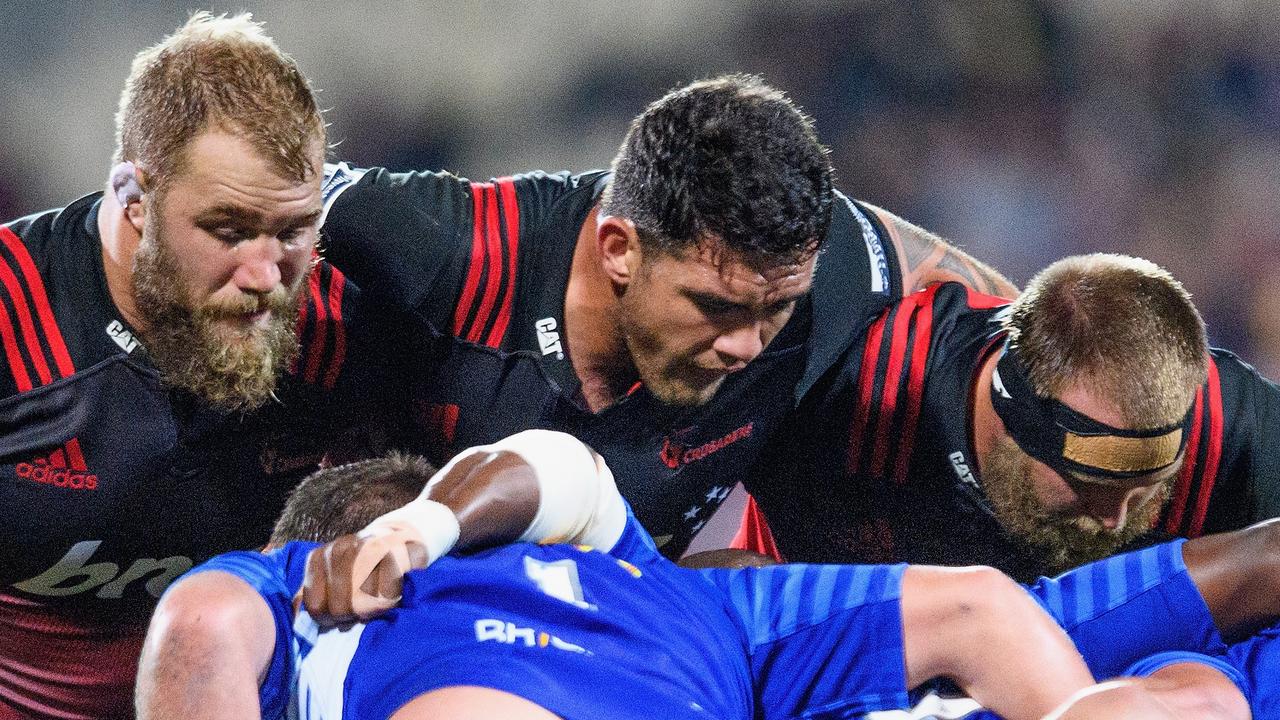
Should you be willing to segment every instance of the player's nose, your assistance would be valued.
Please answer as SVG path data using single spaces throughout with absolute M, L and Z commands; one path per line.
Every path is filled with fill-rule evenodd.
M 740 370 L 761 353 L 764 347 L 764 343 L 761 331 L 761 323 L 754 322 L 741 325 L 719 335 L 712 346 L 730 371 Z
M 1124 528 L 1131 510 L 1140 506 L 1148 500 L 1154 489 L 1151 485 L 1133 488 L 1114 488 L 1102 489 L 1091 492 L 1085 499 L 1085 511 L 1109 531 L 1118 532 Z
M 270 292 L 281 284 L 282 278 L 281 264 L 285 256 L 284 250 L 279 240 L 271 236 L 263 235 L 252 240 L 239 243 L 235 248 L 237 264 L 234 280 L 237 286 L 244 291 L 262 293 Z

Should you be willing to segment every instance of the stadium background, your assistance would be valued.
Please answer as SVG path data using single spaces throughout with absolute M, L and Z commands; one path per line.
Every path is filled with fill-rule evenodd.
M 205 5 L 216 12 L 251 10 L 323 92 L 337 158 L 398 169 L 445 168 L 476 179 L 530 169 L 589 169 L 607 164 L 631 117 L 668 88 L 727 69 L 760 73 L 808 109 L 833 156 L 840 188 L 943 235 L 1023 284 L 1037 268 L 1062 255 L 1099 250 L 1141 254 L 1168 268 L 1188 286 L 1207 320 L 1213 342 L 1236 350 L 1273 378 L 1280 372 L 1280 164 L 1280 14 L 1268 0 L 1033 1 L 877 0 L 872 2 L 660 0 L 622 2 L 322 3 L 283 1 Z M 116 99 L 132 55 L 184 22 L 193 5 L 137 2 L 67 3 L 12 0 L 0 6 L 0 219 L 59 205 L 102 186 L 109 165 Z

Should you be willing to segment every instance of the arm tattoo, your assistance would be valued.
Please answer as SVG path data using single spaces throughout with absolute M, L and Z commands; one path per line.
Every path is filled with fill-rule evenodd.
M 910 294 L 932 283 L 949 281 L 961 283 L 980 293 L 1013 298 L 1019 289 L 993 269 L 977 260 L 933 234 L 876 207 L 875 212 L 889 233 L 891 242 L 898 254 L 902 273 L 904 294 Z

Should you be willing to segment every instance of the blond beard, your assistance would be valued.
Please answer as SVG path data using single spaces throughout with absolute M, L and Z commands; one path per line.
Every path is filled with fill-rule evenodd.
M 299 352 L 295 329 L 301 291 L 307 279 L 305 273 L 291 289 L 277 288 L 264 296 L 243 296 L 237 301 L 194 305 L 184 292 L 180 269 L 168 246 L 160 223 L 158 205 L 147 214 L 144 236 L 134 259 L 132 282 L 136 305 L 147 326 L 141 337 L 166 385 L 188 391 L 220 410 L 234 412 L 256 409 L 272 397 L 279 376 Z M 267 309 L 271 314 L 265 327 L 230 332 L 223 322 L 230 318 Z
M 1014 536 L 1032 546 L 1043 555 L 1049 572 L 1054 574 L 1113 554 L 1124 546 L 1150 531 L 1160 514 L 1169 493 L 1169 483 L 1164 484 L 1156 494 L 1140 506 L 1130 510 L 1124 526 L 1116 531 L 1107 530 L 1097 519 L 1087 516 L 1065 516 L 1047 511 L 1037 496 L 1032 485 L 1031 465 L 1033 461 L 1010 437 L 1001 437 L 983 460 L 981 475 L 983 488 L 1000 523 Z

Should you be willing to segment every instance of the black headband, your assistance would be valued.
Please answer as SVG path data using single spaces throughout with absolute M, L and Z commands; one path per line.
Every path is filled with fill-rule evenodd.
M 1010 436 L 1024 452 L 1060 472 L 1115 479 L 1135 478 L 1164 469 L 1178 461 L 1186 444 L 1193 413 L 1194 403 L 1178 423 L 1162 427 L 1138 430 L 1116 428 L 1075 411 L 1054 398 L 1044 398 L 1035 394 L 1015 351 L 1006 340 L 992 377 L 991 398 L 995 409 Z

